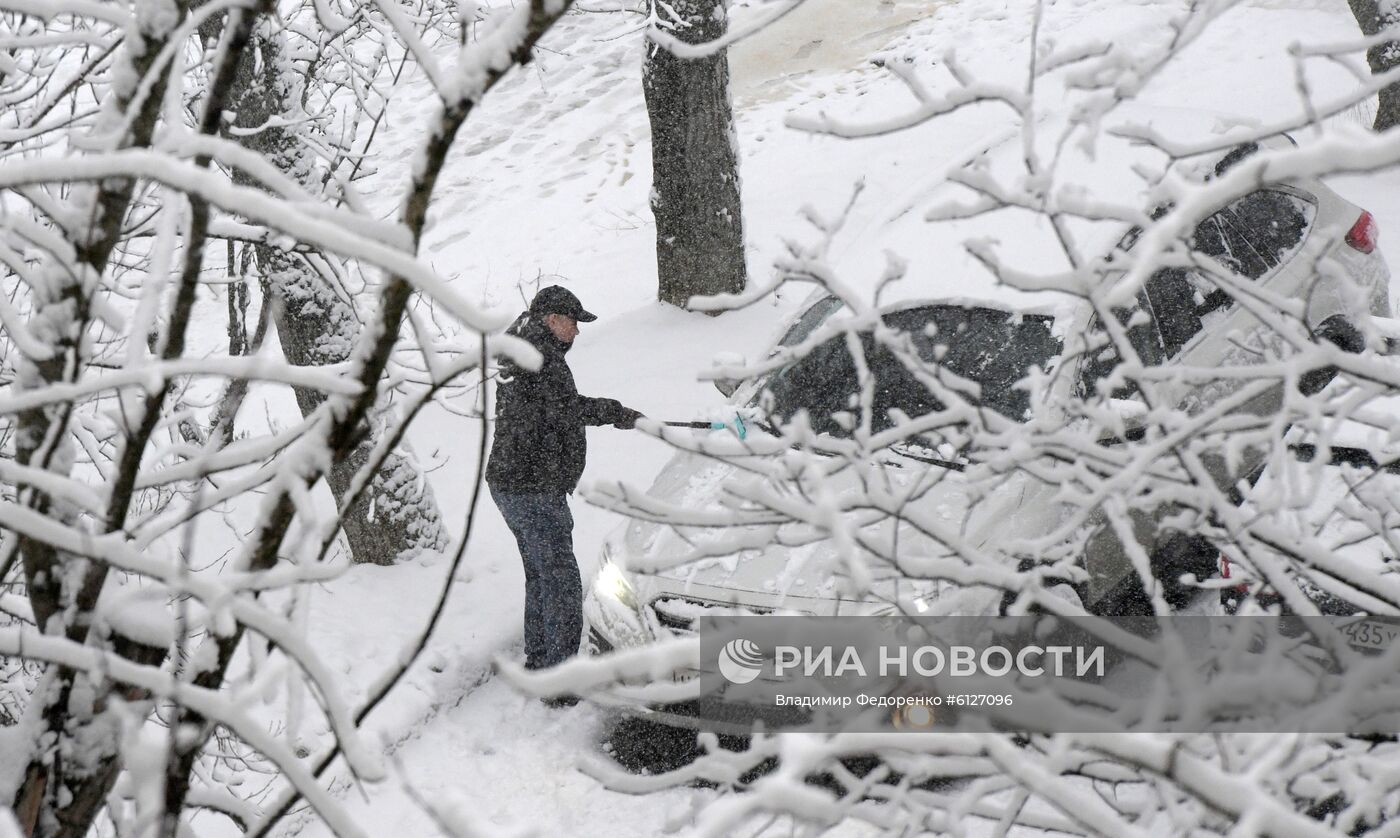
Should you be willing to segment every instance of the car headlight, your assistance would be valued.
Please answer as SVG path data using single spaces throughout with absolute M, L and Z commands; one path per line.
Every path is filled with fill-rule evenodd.
M 605 548 L 601 564 L 593 585 L 595 594 L 601 597 L 606 597 L 625 605 L 634 610 L 639 607 L 634 590 L 621 570 L 613 561 L 610 550 Z
M 605 547 L 598 570 L 591 584 L 584 606 L 585 617 L 597 648 L 602 651 L 640 646 L 652 640 L 653 633 L 638 596 L 626 574 L 612 559 L 610 550 Z

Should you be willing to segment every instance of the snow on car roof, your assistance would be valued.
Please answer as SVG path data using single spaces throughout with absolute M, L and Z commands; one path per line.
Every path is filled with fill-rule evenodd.
M 972 308 L 991 308 L 1021 315 L 1049 317 L 1053 319 L 1052 333 L 1061 339 L 1077 324 L 1081 324 L 1087 320 L 1086 304 L 1080 299 L 1064 293 L 1045 292 L 1038 294 L 1008 294 L 998 298 L 992 295 L 974 296 L 951 296 L 938 297 L 883 295 L 878 309 L 883 312 L 926 306 L 944 305 Z M 806 313 L 822 301 L 833 296 L 819 288 L 784 323 L 773 339 L 775 345 Z M 834 318 L 842 317 L 843 309 L 839 308 L 822 318 L 821 323 L 828 323 Z
M 964 148 L 966 153 L 931 164 L 926 171 L 896 170 L 866 184 L 850 216 L 861 220 L 850 229 L 838 230 L 829 254 L 833 269 L 845 286 L 870 298 L 879 287 L 881 302 L 941 298 L 983 302 L 1019 310 L 1064 306 L 1064 291 L 1016 288 L 998 279 L 970 248 L 986 248 L 1006 268 L 1036 277 L 1067 271 L 1107 254 L 1131 226 L 1145 222 L 1149 210 L 1171 196 L 1158 184 L 1164 180 L 1177 186 L 1202 180 L 1212 164 L 1235 145 L 1269 131 L 1251 120 L 1206 110 L 1149 106 L 1118 107 L 1090 146 L 1075 140 L 1055 146 L 1070 116 L 1046 116 L 1037 124 L 1035 146 L 1046 172 L 1040 191 L 1066 209 L 1056 228 L 1042 212 L 1011 206 L 970 218 L 940 221 L 978 198 L 978 192 L 956 181 L 962 176 L 1009 183 L 1026 180 L 1024 135 L 1004 127 L 987 132 Z M 1201 151 L 1197 157 L 1176 161 L 1143 140 L 1148 136 Z M 891 262 L 899 265 L 902 279 L 882 286 Z M 1265 147 L 1287 146 L 1287 139 L 1264 140 Z M 1074 261 L 1065 256 L 1063 240 L 1074 250 Z

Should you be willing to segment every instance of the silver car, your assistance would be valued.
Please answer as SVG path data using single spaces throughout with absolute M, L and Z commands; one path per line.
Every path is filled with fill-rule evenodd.
M 1350 203 L 1317 180 L 1303 180 L 1259 189 L 1220 208 L 1197 226 L 1191 238 L 1189 263 L 1153 272 L 1131 307 L 1116 312 L 1139 359 L 1145 366 L 1176 366 L 1202 370 L 1241 367 L 1288 357 L 1292 352 L 1278 323 L 1266 323 L 1258 313 L 1272 308 L 1250 299 L 1253 293 L 1293 302 L 1295 330 L 1355 353 L 1368 347 L 1383 348 L 1384 341 L 1370 328 L 1372 318 L 1390 318 L 1389 272 L 1376 247 L 1378 227 L 1370 213 Z M 1132 512 L 1134 536 L 1147 550 L 1170 603 L 1181 607 L 1191 592 L 1175 583 L 1183 572 L 1206 578 L 1218 569 L 1220 554 L 1203 538 L 1165 530 L 1159 524 L 1178 509 L 1170 504 Z M 1115 532 L 1104 526 L 1086 544 L 1084 564 L 1090 576 L 1082 594 L 1086 606 L 1096 614 L 1150 614 L 1146 596 Z M 1168 374 L 1154 381 L 1155 401 L 1195 417 L 1252 382 L 1244 376 Z M 1080 399 L 1141 402 L 1136 386 L 1114 380 L 1111 374 L 1120 361 L 1116 349 L 1100 338 L 1101 348 L 1090 351 L 1079 369 Z M 1210 454 L 1202 458 L 1218 490 L 1230 494 L 1244 481 L 1253 484 L 1260 478 L 1267 449 L 1244 447 L 1232 459 Z M 1231 415 L 1277 416 L 1283 400 L 1282 384 L 1262 389 L 1229 410 Z M 1304 372 L 1297 385 L 1304 394 L 1317 393 L 1335 377 L 1335 368 L 1323 367 Z M 1256 147 L 1236 149 L 1215 165 L 1217 176 Z M 1131 251 L 1137 231 L 1129 233 L 1109 263 Z M 1234 283 L 1240 290 L 1234 295 L 1221 290 L 1221 283 Z M 1102 334 L 1103 324 L 1094 319 L 1089 335 Z M 1288 140 L 1275 139 L 1268 145 L 1281 146 Z
M 585 609 L 594 647 L 601 650 L 640 643 L 665 632 L 686 631 L 695 617 L 709 610 L 820 615 L 922 613 L 938 602 L 947 606 L 948 586 L 918 578 L 917 569 L 871 561 L 869 586 L 852 585 L 866 563 L 853 567 L 827 539 L 801 533 L 802 523 L 742 523 L 756 516 L 740 508 L 744 491 L 762 492 L 777 485 L 749 470 L 772 458 L 763 454 L 717 459 L 682 451 L 662 471 L 648 493 L 651 503 L 666 506 L 683 519 L 689 509 L 697 512 L 694 526 L 636 520 L 610 537 Z M 1063 340 L 1053 315 L 1043 310 L 1011 312 L 989 305 L 911 300 L 880 311 L 882 324 L 907 342 L 905 348 L 980 389 L 979 403 L 1007 421 L 1024 421 L 1033 415 L 1031 394 L 1016 386 L 1034 368 L 1050 370 L 1060 357 Z M 845 332 L 829 324 L 843 308 L 838 299 L 828 296 L 810 304 L 779 340 L 780 351 L 817 340 L 801 359 L 739 387 L 731 401 L 749 417 L 749 440 L 758 449 L 766 427 L 801 421 L 814 439 L 814 448 L 835 451 L 852 444 L 847 401 L 860 387 Z M 877 525 L 866 537 L 900 539 L 900 553 L 927 559 L 949 552 L 926 534 L 937 530 L 956 535 L 974 517 L 990 524 L 986 532 L 962 537 L 976 547 L 1007 531 L 992 508 L 1001 503 L 1008 515 L 1018 507 L 1013 492 L 1002 491 L 973 508 L 958 453 L 932 439 L 914 437 L 889 446 L 880 457 L 892 489 L 909 494 L 902 524 Z M 872 432 L 889 430 L 893 410 L 915 418 L 934 410 L 938 402 L 897 357 L 867 329 L 857 333 L 875 381 Z M 821 489 L 835 497 L 857 489 L 863 477 L 836 456 L 821 459 Z M 741 524 L 734 527 L 709 527 L 705 519 L 716 510 L 733 510 Z
M 843 615 L 990 613 L 1006 603 L 998 582 L 1026 567 L 996 568 L 965 560 L 1055 530 L 1069 510 L 1052 485 L 1014 468 L 989 491 L 962 476 L 970 454 L 954 427 L 911 436 L 889 428 L 940 410 L 939 388 L 956 389 L 989 429 L 1036 421 L 1064 422 L 1065 405 L 1095 400 L 1112 406 L 1131 424 L 1143 395 L 1114 372 L 1121 362 L 1088 303 L 1077 299 L 1012 306 L 996 300 L 914 300 L 886 306 L 854 332 L 874 378 L 868 432 L 900 440 L 879 452 L 881 492 L 869 492 L 868 475 L 832 456 L 829 468 L 804 478 L 817 495 L 797 505 L 831 503 L 864 484 L 865 494 L 887 499 L 885 508 L 846 511 L 856 531 L 844 552 L 814 523 L 763 513 L 759 499 L 777 501 L 781 455 L 717 458 L 682 451 L 665 466 L 648 493 L 648 511 L 609 537 L 585 607 L 590 646 L 596 651 L 634 646 L 690 629 L 695 617 L 708 613 Z M 1183 365 L 1196 368 L 1249 364 L 1287 352 L 1275 328 L 1219 285 L 1240 282 L 1301 303 L 1297 314 L 1311 335 L 1355 352 L 1365 348 L 1368 316 L 1390 317 L 1387 268 L 1375 248 L 1377 229 L 1372 217 L 1317 181 L 1300 181 L 1261 189 L 1218 209 L 1195 228 L 1187 259 L 1152 274 L 1130 308 L 1116 311 L 1140 360 L 1148 366 Z M 730 403 L 754 424 L 798 429 L 809 450 L 839 451 L 851 442 L 860 388 L 849 335 L 839 322 L 852 315 L 835 296 L 815 298 L 779 334 L 774 357 L 802 357 L 737 386 Z M 1076 578 L 1042 579 L 1042 585 L 1098 614 L 1144 613 L 1148 601 L 1114 531 L 1101 525 L 1085 546 Z M 1140 512 L 1133 529 L 1166 586 L 1183 571 L 1216 572 L 1219 553 L 1201 539 L 1161 528 L 1166 508 Z M 1192 416 L 1241 387 L 1242 379 L 1166 377 L 1152 394 Z M 1224 489 L 1259 463 L 1212 462 L 1213 476 Z M 949 376 L 941 381 L 922 380 L 909 371 L 909 353 Z M 1262 415 L 1276 409 L 1282 395 L 1275 390 L 1239 408 Z M 1130 254 L 1137 235 L 1131 231 L 1105 263 L 1108 272 Z M 1305 376 L 1304 388 L 1319 389 L 1335 374 L 1324 368 Z M 1167 598 L 1185 608 L 1195 590 L 1177 590 Z M 1217 174 L 1253 149 L 1242 149 L 1219 161 Z

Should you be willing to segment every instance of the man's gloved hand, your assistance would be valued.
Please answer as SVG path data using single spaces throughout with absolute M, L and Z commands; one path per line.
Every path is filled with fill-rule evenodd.
M 642 413 L 633 409 L 618 405 L 621 411 L 620 418 L 613 423 L 614 427 L 621 429 L 633 429 L 637 420 L 643 417 Z
M 597 412 L 598 419 L 604 423 L 610 424 L 620 429 L 632 429 L 635 425 L 636 420 L 643 415 L 639 412 L 624 406 L 616 399 L 601 398 L 597 400 L 599 408 Z

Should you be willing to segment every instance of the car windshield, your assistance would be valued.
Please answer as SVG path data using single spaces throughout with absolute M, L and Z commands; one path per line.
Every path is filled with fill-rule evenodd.
M 1053 318 L 1041 315 L 1018 315 L 995 309 L 952 305 L 931 305 L 897 311 L 882 316 L 885 326 L 899 333 L 891 343 L 908 345 L 922 361 L 979 385 L 978 403 L 1020 422 L 1029 417 L 1030 394 L 1016 385 L 1035 367 L 1046 369 L 1062 348 L 1051 332 Z M 815 347 L 805 356 L 768 377 L 751 402 L 782 423 L 804 410 L 816 432 L 848 437 L 847 425 L 838 420 L 841 414 L 858 415 L 860 381 L 845 333 L 837 335 Z M 894 425 L 893 409 L 913 418 L 943 407 L 886 344 L 878 341 L 870 331 L 858 332 L 863 358 L 875 380 L 871 430 L 884 430 Z M 809 323 L 807 333 L 818 323 Z

